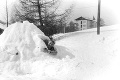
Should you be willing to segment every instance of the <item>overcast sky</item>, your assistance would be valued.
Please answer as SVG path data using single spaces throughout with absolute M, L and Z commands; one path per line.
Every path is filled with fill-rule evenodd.
M 75 5 L 75 7 L 73 11 L 72 18 L 73 20 L 81 16 L 85 17 L 90 18 L 92 19 L 94 15 L 97 20 L 97 10 L 98 0 L 64 0 L 64 4 L 65 6 L 68 2 L 70 6 L 70 3 L 74 3 Z M 119 10 L 120 6 L 120 0 L 101 0 L 101 19 L 102 17 L 107 25 L 111 25 L 117 23 L 119 23 L 120 22 L 119 18 L 120 20 L 120 8 Z
M 97 8 L 98 0 L 60 0 L 62 1 L 61 6 L 59 10 L 60 11 L 62 12 L 63 11 L 68 8 L 71 4 L 74 4 L 75 5 L 73 11 L 72 15 L 71 16 L 71 20 L 73 20 L 81 16 L 85 17 L 90 18 L 92 19 L 94 15 L 95 18 L 97 18 Z M 120 6 L 120 1 L 118 0 L 101 0 L 101 19 L 102 17 L 107 25 L 111 25 L 116 23 L 120 21 L 119 18 L 120 20 L 120 8 L 119 10 Z M 0 14 L 0 20 L 5 20 L 5 2 L 6 4 L 5 0 L 0 0 L 0 11 L 1 9 Z M 8 0 L 9 9 L 9 11 L 12 4 L 15 0 Z

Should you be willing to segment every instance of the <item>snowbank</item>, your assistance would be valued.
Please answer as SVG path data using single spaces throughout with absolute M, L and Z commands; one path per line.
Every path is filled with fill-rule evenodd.
M 0 36 L 0 75 L 1 73 L 0 78 L 4 79 L 2 80 L 10 80 L 14 78 L 16 80 L 28 80 L 32 78 L 32 80 L 38 80 L 35 78 L 42 79 L 52 79 L 57 78 L 58 80 L 58 76 L 64 77 L 71 71 L 70 64 L 70 58 L 74 57 L 67 49 L 61 46 L 56 46 L 58 53 L 56 56 L 53 56 L 47 53 L 45 53 L 41 50 L 46 47 L 46 46 L 42 39 L 45 38 L 45 39 L 49 39 L 48 37 L 44 35 L 45 34 L 34 25 L 33 24 L 28 22 L 29 21 L 26 21 L 22 23 L 17 22 L 17 23 L 11 25 L 7 28 L 5 30 Z M 9 79 L 8 78 L 9 76 Z
M 19 59 L 31 59 L 31 57 L 40 55 L 38 53 L 38 52 L 42 52 L 42 48 L 47 46 L 45 44 L 44 42 L 43 42 L 41 38 L 47 38 L 42 31 L 40 30 L 34 25 L 33 24 L 26 21 L 22 23 L 20 23 L 18 22 L 9 26 L 0 37 L 0 48 L 1 54 L 0 52 L 1 56 L 4 52 L 5 53 L 10 55 L 16 55 L 17 52 L 19 56 L 20 54 L 21 58 Z M 11 56 L 9 57 L 11 60 Z M 13 58 L 12 59 L 13 61 Z

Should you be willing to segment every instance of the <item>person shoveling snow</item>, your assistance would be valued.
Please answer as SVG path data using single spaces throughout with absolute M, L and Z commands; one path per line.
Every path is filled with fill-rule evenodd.
M 57 53 L 56 49 L 54 47 L 55 42 L 54 44 L 53 41 L 50 40 L 49 37 L 45 36 L 45 34 L 33 24 L 28 22 L 29 21 L 25 21 L 22 23 L 18 22 L 9 26 L 10 27 L 6 28 L 4 32 L 3 33 L 2 35 L 1 33 L 0 40 L 0 54 L 4 55 L 3 54 L 3 53 L 15 55 L 20 55 L 20 59 L 25 60 L 23 59 L 27 60 L 25 59 L 30 59 L 35 56 L 39 56 L 43 54 L 40 53 L 45 53 L 45 52 L 56 55 Z M 9 57 L 11 57 L 10 55 Z

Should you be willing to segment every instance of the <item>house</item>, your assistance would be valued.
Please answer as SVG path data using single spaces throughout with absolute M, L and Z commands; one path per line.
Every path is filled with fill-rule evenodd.
M 79 30 L 83 30 L 97 27 L 97 24 L 95 20 L 94 22 L 95 18 L 93 16 L 93 20 L 87 19 L 81 16 L 82 17 L 80 17 L 76 19 L 75 19 L 79 26 L 78 25 L 79 29 Z

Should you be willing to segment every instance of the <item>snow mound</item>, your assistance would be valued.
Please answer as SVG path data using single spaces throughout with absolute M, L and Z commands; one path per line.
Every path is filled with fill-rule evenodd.
M 22 60 L 23 59 L 29 59 L 34 56 L 38 56 L 40 54 L 36 54 L 39 52 L 37 51 L 41 52 L 43 47 L 47 47 L 46 46 L 42 40 L 41 38 L 48 38 L 48 37 L 44 35 L 45 34 L 34 25 L 33 24 L 26 21 L 22 23 L 17 22 L 17 23 L 11 25 L 6 29 L 5 30 L 3 34 L 1 34 L 0 39 L 0 52 L 1 50 L 0 54 L 4 56 L 3 53 L 5 54 L 9 54 L 10 55 L 9 60 L 11 57 L 11 55 L 15 55 L 16 53 L 20 54 Z M 6 59 L 5 57 L 4 59 Z
M 12 80 L 14 76 L 14 78 L 16 80 L 23 80 L 28 79 L 25 77 L 29 76 L 30 78 L 34 78 L 34 79 L 31 80 L 37 80 L 34 77 L 39 77 L 38 79 L 45 79 L 47 80 L 47 78 L 52 77 L 51 79 L 56 78 L 58 78 L 58 76 L 65 77 L 65 75 L 67 75 L 72 68 L 70 68 L 71 64 L 70 59 L 70 55 L 67 49 L 63 47 L 59 46 L 56 46 L 58 51 L 58 54 L 55 56 L 50 55 L 47 53 L 42 52 L 43 48 L 46 48 L 46 46 L 42 39 L 49 39 L 48 37 L 44 35 L 44 33 L 33 24 L 28 22 L 29 21 L 26 21 L 22 23 L 18 22 L 9 26 L 10 27 L 6 28 L 4 32 L 0 36 L 0 75 L 1 73 L 0 78 L 1 78 L 5 80 Z M 15 75 L 16 76 L 18 77 L 15 78 Z M 10 77 L 9 78 L 9 79 L 6 78 Z

